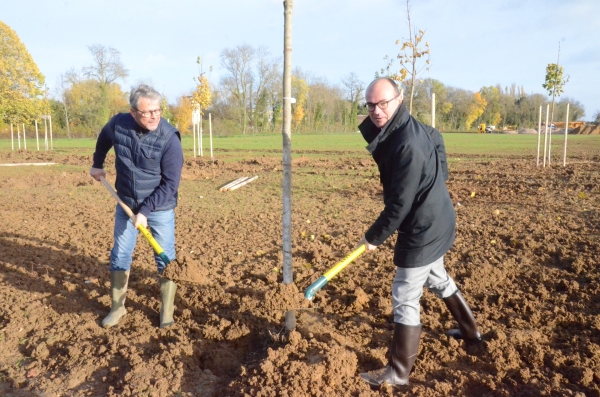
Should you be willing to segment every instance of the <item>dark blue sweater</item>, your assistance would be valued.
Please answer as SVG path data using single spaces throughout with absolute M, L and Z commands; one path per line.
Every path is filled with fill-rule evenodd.
M 143 150 L 142 155 L 132 155 L 132 158 L 126 159 L 127 168 L 117 159 L 117 175 L 117 191 L 120 197 L 131 207 L 134 212 L 148 216 L 152 211 L 170 209 L 176 206 L 179 185 L 183 163 L 183 155 L 179 132 L 174 129 L 167 121 L 161 118 L 159 125 L 155 131 L 148 131 L 139 126 L 130 114 L 123 113 L 115 116 L 104 126 L 98 138 L 93 159 L 93 168 L 102 168 L 107 153 L 115 144 L 115 131 L 118 127 L 122 132 L 129 131 L 129 139 L 123 142 L 131 142 L 131 150 L 135 152 Z M 172 132 L 162 147 L 151 150 L 159 150 L 159 161 L 153 166 L 159 178 L 156 182 L 151 182 L 153 187 L 148 191 L 144 191 L 144 178 L 149 169 L 145 171 L 148 166 L 152 166 L 145 157 L 149 148 L 144 142 L 149 142 L 147 134 L 163 133 L 170 130 Z

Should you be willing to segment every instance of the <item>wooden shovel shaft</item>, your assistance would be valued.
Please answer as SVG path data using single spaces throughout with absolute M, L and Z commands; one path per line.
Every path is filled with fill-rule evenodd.
M 129 217 L 131 220 L 135 222 L 135 216 L 132 211 L 120 198 L 117 193 L 113 188 L 106 180 L 104 177 L 101 177 L 101 181 L 107 189 L 116 200 L 121 207 Z
M 138 225 L 137 228 L 146 239 L 149 243 L 155 252 L 163 261 L 165 265 L 169 263 L 170 260 L 162 248 L 149 231 L 142 225 Z M 114 198 L 116 199 L 118 203 L 125 212 L 134 223 L 136 218 L 134 214 L 130 208 L 121 200 L 117 193 L 104 177 L 101 177 L 101 181 Z

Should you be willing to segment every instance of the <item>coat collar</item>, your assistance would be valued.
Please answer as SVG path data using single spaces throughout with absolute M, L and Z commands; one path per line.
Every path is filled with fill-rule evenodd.
M 395 131 L 406 124 L 410 116 L 403 102 L 398 108 L 389 121 L 380 129 L 376 126 L 368 116 L 359 126 L 359 128 L 364 139 L 368 142 L 367 150 L 372 154 L 375 150 L 378 144 L 384 141 Z

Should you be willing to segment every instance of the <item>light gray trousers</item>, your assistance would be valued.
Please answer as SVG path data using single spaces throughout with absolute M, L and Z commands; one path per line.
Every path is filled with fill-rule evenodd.
M 412 326 L 420 325 L 420 299 L 422 295 L 424 286 L 440 298 L 446 298 L 455 293 L 458 289 L 452 278 L 447 273 L 444 267 L 444 256 L 430 264 L 425 266 L 414 268 L 397 268 L 392 287 L 392 301 L 394 318 L 394 322 Z

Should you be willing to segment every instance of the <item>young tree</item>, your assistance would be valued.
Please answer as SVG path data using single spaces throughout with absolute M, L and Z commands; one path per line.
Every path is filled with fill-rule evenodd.
M 429 57 L 430 51 L 428 41 L 423 48 L 419 46 L 423 40 L 425 34 L 425 30 L 419 30 L 412 25 L 410 10 L 409 0 L 406 0 L 406 11 L 409 33 L 409 39 L 406 41 L 397 40 L 396 44 L 403 44 L 397 56 L 400 68 L 399 72 L 389 73 L 394 61 L 391 60 L 387 67 L 387 74 L 393 79 L 397 81 L 402 82 L 410 89 L 409 100 L 409 111 L 412 115 L 412 108 L 415 86 L 418 76 L 424 69 L 429 70 L 430 61 Z M 422 57 L 425 61 L 423 65 L 417 65 Z M 410 76 L 410 80 L 406 79 Z
M 553 123 L 554 121 L 554 108 L 555 100 L 556 96 L 560 96 L 564 91 L 564 85 L 569 81 L 569 75 L 564 76 L 564 68 L 561 66 L 559 66 L 560 54 L 560 42 L 559 44 L 558 55 L 558 59 L 556 64 L 551 63 L 547 65 L 546 72 L 545 83 L 542 84 L 543 88 L 544 88 L 548 91 L 548 95 L 552 97 L 552 108 L 550 122 Z
M 8 122 L 29 122 L 49 110 L 48 103 L 44 99 L 45 90 L 44 83 L 45 79 L 32 58 L 14 30 L 0 20 L 0 118 Z
M 597 111 L 593 117 L 593 122 L 597 124 L 600 124 L 600 110 L 598 111 Z
M 293 0 L 284 0 L 284 59 L 283 82 L 283 124 L 282 128 L 283 146 L 282 154 L 283 166 L 282 201 L 283 206 L 282 221 L 283 280 L 284 285 L 293 284 L 292 254 L 292 235 L 291 231 L 292 223 L 292 211 L 291 198 L 292 176 L 291 135 L 291 107 L 292 85 L 292 26 Z M 294 310 L 286 311 L 286 328 L 290 331 L 295 328 L 296 319 Z
M 199 69 L 199 75 L 193 79 L 197 82 L 196 88 L 192 95 L 191 102 L 194 107 L 198 107 L 201 113 L 204 114 L 204 111 L 209 107 L 211 103 L 212 95 L 209 82 L 205 72 L 202 69 L 202 65 L 201 58 L 199 55 L 197 58 L 197 62 Z M 211 68 L 208 70 L 212 70 L 212 66 Z

